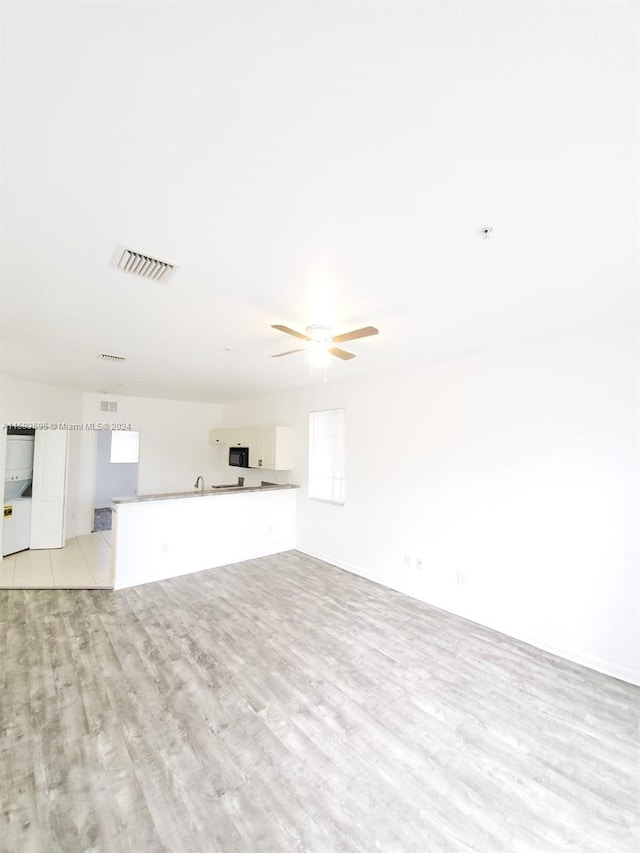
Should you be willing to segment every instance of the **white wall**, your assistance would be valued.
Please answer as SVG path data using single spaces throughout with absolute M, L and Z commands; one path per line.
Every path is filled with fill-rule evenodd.
M 96 433 L 96 478 L 94 498 L 94 507 L 99 508 L 110 507 L 112 498 L 117 497 L 133 496 L 137 494 L 138 480 L 138 463 L 111 463 L 111 440 L 112 432 L 104 430 Z
M 222 406 L 204 403 L 129 397 L 118 397 L 89 393 L 83 395 L 83 422 L 130 423 L 132 429 L 140 430 L 140 451 L 138 493 L 145 494 L 191 490 L 198 475 L 204 476 L 207 486 L 219 480 L 219 458 L 215 448 L 209 444 L 209 429 L 221 424 Z M 81 505 L 85 527 L 91 530 L 96 470 L 96 432 L 83 433 L 82 465 L 83 485 Z M 116 401 L 119 409 L 116 413 L 100 412 L 100 400 Z
M 297 520 L 298 548 L 443 608 L 620 678 L 640 682 L 638 507 L 638 357 L 635 333 L 621 332 L 615 335 L 564 340 L 338 385 L 328 385 L 226 406 L 225 424 L 292 424 L 297 435 L 293 481 L 301 484 Z M 307 424 L 309 410 L 346 406 L 347 430 L 347 504 L 337 507 L 306 500 Z M 415 568 L 415 557 L 423 559 L 422 572 Z

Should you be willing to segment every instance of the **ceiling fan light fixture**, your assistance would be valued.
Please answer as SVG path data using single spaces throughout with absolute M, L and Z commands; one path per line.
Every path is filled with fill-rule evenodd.
M 326 366 L 329 354 L 343 360 L 349 360 L 356 358 L 354 354 L 333 345 L 379 334 L 378 329 L 372 326 L 368 326 L 335 336 L 331 335 L 331 328 L 323 325 L 311 325 L 306 327 L 304 334 L 286 326 L 278 324 L 271 327 L 277 330 L 293 336 L 304 341 L 305 345 L 296 349 L 276 354 L 270 357 L 276 358 L 305 350 L 309 355 L 309 360 L 312 366 L 316 364 Z
M 312 368 L 324 368 L 328 365 L 330 357 L 327 344 L 320 342 L 312 342 L 307 345 L 308 360 Z
M 310 341 L 310 345 L 321 345 L 325 347 L 328 347 L 332 341 L 331 334 L 331 330 L 329 327 L 320 325 L 313 325 L 306 327 L 305 332 Z

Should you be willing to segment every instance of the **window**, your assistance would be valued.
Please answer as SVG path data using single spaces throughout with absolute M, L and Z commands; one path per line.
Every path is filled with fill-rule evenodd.
M 309 473 L 308 498 L 338 504 L 345 504 L 345 444 L 344 409 L 310 412 L 309 429 Z
M 111 430 L 110 463 L 138 463 L 139 459 L 139 432 L 130 430 Z

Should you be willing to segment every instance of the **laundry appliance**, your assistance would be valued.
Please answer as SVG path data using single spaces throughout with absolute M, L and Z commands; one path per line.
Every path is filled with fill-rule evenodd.
M 7 435 L 4 492 L 4 509 L 2 535 L 2 555 L 5 556 L 30 548 L 31 513 L 32 503 L 30 490 L 32 483 L 33 473 L 34 435 Z

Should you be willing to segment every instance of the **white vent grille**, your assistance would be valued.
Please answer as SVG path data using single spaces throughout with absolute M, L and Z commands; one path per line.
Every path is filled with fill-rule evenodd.
M 126 357 L 106 353 L 102 353 L 97 357 L 101 360 L 113 362 L 122 362 L 126 360 Z
M 118 403 L 114 401 L 110 401 L 102 400 L 100 403 L 100 412 L 118 412 Z
M 166 282 L 169 277 L 177 267 L 173 264 L 158 259 L 130 249 L 118 246 L 114 262 L 116 268 L 128 273 L 150 280 L 158 282 Z

